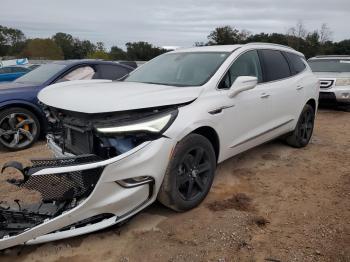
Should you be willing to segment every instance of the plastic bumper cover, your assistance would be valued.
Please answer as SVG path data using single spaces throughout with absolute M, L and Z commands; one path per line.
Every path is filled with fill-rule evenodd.
M 65 212 L 58 216 L 51 219 L 47 219 L 38 225 L 27 230 L 15 236 L 7 236 L 0 239 L 0 249 L 2 249 L 21 244 L 33 244 L 56 240 L 88 233 L 107 227 L 120 222 L 135 214 L 150 204 L 155 200 L 165 172 L 173 146 L 173 140 L 166 138 L 161 138 L 151 142 L 146 142 L 131 150 L 123 154 L 113 158 L 97 162 L 48 168 L 42 169 L 32 174 L 32 176 L 55 175 L 71 172 L 79 172 L 99 168 L 103 168 L 100 178 L 92 192 L 88 197 L 80 202 L 72 209 Z M 75 224 L 87 219 L 97 216 L 102 214 L 111 214 L 111 216 L 96 223 L 90 224 L 80 227 L 76 227 Z M 59 147 L 49 140 L 49 146 L 57 156 L 61 156 Z M 137 177 L 146 179 L 144 183 L 142 179 L 138 184 L 132 185 L 125 182 Z

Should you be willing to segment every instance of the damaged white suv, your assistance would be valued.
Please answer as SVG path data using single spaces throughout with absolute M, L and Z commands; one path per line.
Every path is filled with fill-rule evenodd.
M 40 92 L 39 99 L 43 103 L 54 132 L 48 136 L 48 144 L 58 158 L 33 160 L 31 166 L 23 168 L 19 162 L 7 163 L 3 168 L 14 167 L 23 172 L 24 180 L 8 180 L 15 185 L 40 192 L 42 198 L 40 203 L 15 209 L 0 208 L 0 249 L 20 244 L 34 244 L 84 234 L 111 226 L 128 218 L 148 206 L 157 199 L 166 206 L 177 211 L 186 211 L 199 205 L 209 192 L 217 164 L 241 152 L 275 138 L 283 136 L 289 144 L 295 147 L 303 147 L 307 145 L 312 135 L 319 92 L 319 83 L 307 64 L 302 54 L 290 48 L 271 44 L 253 44 L 201 47 L 178 50 L 157 57 L 131 73 L 122 83 L 99 80 L 69 82 L 52 85 Z

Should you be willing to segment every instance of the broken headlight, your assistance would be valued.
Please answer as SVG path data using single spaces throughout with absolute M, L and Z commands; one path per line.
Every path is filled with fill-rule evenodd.
M 178 113 L 178 110 L 174 110 L 166 113 L 158 114 L 145 118 L 138 120 L 123 122 L 116 124 L 111 124 L 107 126 L 101 126 L 95 128 L 99 133 L 110 134 L 114 134 L 133 133 L 138 132 L 143 133 L 160 134 L 164 132 L 174 121 Z

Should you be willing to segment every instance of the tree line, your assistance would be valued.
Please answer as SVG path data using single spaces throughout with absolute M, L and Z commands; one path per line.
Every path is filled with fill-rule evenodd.
M 277 33 L 266 33 L 252 34 L 246 30 L 239 30 L 230 26 L 219 27 L 212 31 L 208 36 L 209 41 L 205 43 L 196 41 L 195 46 L 211 45 L 242 44 L 252 42 L 265 42 L 279 44 L 289 46 L 303 53 L 308 58 L 318 55 L 350 55 L 350 39 L 346 39 L 338 42 L 332 42 L 332 36 L 333 32 L 331 30 L 325 23 L 321 25 L 320 29 L 318 29 L 308 32 L 302 22 L 298 22 L 295 26 L 289 28 L 285 34 Z
M 103 42 L 94 43 L 89 40 L 82 40 L 69 34 L 60 32 L 55 34 L 50 38 L 26 38 L 23 32 L 17 29 L 10 28 L 0 25 L 0 57 L 27 57 L 33 59 L 51 59 L 55 60 L 68 59 L 82 59 L 86 58 L 112 60 L 149 60 L 167 51 L 165 49 L 154 46 L 147 42 L 142 41 L 136 42 L 130 42 L 126 43 L 126 51 L 117 46 L 112 46 L 110 50 L 107 50 Z
M 94 43 L 89 40 L 82 40 L 69 34 L 61 32 L 57 33 L 50 38 L 27 38 L 21 30 L 7 27 L 0 25 L 0 57 L 27 57 L 33 59 L 82 59 L 86 58 L 112 60 L 148 60 L 168 51 L 144 41 L 126 43 L 125 50 L 117 46 L 112 46 L 108 51 L 103 42 Z M 237 44 L 242 44 L 250 42 L 264 42 L 280 44 L 289 46 L 305 54 L 307 58 L 317 55 L 350 55 L 350 38 L 337 42 L 332 41 L 332 32 L 326 24 L 322 24 L 320 28 L 309 32 L 305 28 L 302 22 L 298 22 L 295 26 L 289 28 L 285 34 L 279 33 L 263 33 L 253 34 L 246 30 L 239 30 L 229 25 L 216 28 L 207 35 L 208 42 L 196 42 L 194 46 Z

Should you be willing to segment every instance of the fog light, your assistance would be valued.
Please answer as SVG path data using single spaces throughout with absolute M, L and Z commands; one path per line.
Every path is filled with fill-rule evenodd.
M 347 99 L 349 99 L 350 97 L 350 93 L 342 93 L 341 96 L 342 94 L 342 98 Z

